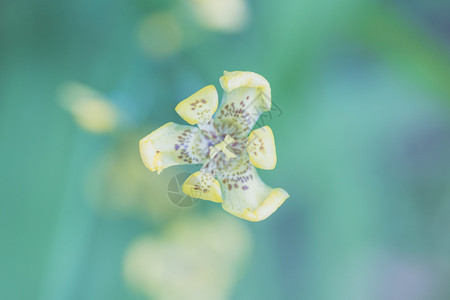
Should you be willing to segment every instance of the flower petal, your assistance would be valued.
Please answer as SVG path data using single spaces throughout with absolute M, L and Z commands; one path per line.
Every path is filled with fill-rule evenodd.
M 251 221 L 260 221 L 265 219 L 278 209 L 289 196 L 287 192 L 280 188 L 271 188 L 264 183 L 259 176 L 254 167 L 246 157 L 244 157 L 238 160 L 225 171 L 219 171 L 218 176 L 221 186 L 223 201 L 222 208 L 228 212 L 238 217 Z
M 263 127 L 252 131 L 249 136 L 247 148 L 247 152 L 251 161 L 254 166 L 258 168 L 270 170 L 275 168 L 277 160 L 275 144 L 273 132 L 269 126 L 265 126 Z
M 203 88 L 178 104 L 175 109 L 178 114 L 187 122 L 192 125 L 199 123 L 205 123 L 210 120 L 217 109 L 218 105 L 218 96 L 216 88 L 212 84 Z
M 224 202 L 222 200 L 220 185 L 218 181 L 211 175 L 205 172 L 199 171 L 190 176 L 183 184 L 183 192 L 191 197 L 206 200 L 212 201 L 218 203 Z
M 206 156 L 208 149 L 205 145 L 204 137 L 201 132 L 197 127 L 176 124 L 171 121 L 156 130 L 142 139 L 139 144 L 141 157 L 146 167 L 153 171 L 160 173 L 163 169 L 174 165 L 187 164 L 198 164 L 202 163 L 206 160 Z
M 216 117 L 216 124 L 223 126 L 222 131 L 227 132 L 227 127 L 235 129 L 237 125 L 239 129 L 238 135 L 247 135 L 253 127 L 262 113 L 271 109 L 271 89 L 267 80 L 262 76 L 252 72 L 243 72 L 238 71 L 234 72 L 224 72 L 224 76 L 219 79 L 222 87 L 225 91 L 223 100 Z

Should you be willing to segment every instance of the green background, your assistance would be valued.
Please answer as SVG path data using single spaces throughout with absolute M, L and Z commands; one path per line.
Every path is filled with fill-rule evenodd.
M 186 215 L 227 214 L 218 205 L 202 202 L 186 209 L 171 206 L 166 194 L 167 183 L 174 174 L 198 169 L 176 167 L 158 180 L 139 161 L 138 140 L 168 121 L 184 123 L 174 110 L 176 104 L 205 85 L 214 84 L 221 95 L 218 80 L 223 71 L 247 70 L 262 74 L 271 84 L 273 101 L 280 110 L 265 117 L 265 121 L 274 131 L 279 161 L 275 170 L 258 172 L 269 185 L 286 189 L 291 197 L 267 220 L 256 224 L 232 218 L 252 234 L 252 251 L 225 299 L 335 299 L 450 300 L 450 3 L 446 1 L 363 1 L 359 0 L 247 1 L 246 25 L 231 33 L 204 27 L 185 1 L 139 0 L 21 1 L 1 0 L 0 11 L 0 299 L 109 299 L 149 299 L 146 295 L 129 287 L 123 277 L 123 261 L 128 245 L 143 233 L 158 237 L 171 222 Z M 100 93 L 122 113 L 118 126 L 110 132 L 98 133 L 83 129 L 61 105 L 58 92 L 62 84 L 76 80 Z M 168 24 L 153 20 L 142 33 L 142 21 L 155 14 L 170 14 Z M 147 202 L 152 202 L 150 213 L 141 213 Z M 142 34 L 148 38 L 144 44 L 138 39 Z

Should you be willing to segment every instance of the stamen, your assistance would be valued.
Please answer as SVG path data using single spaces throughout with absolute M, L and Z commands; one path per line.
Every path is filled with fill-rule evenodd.
M 210 158 L 212 158 L 216 156 L 219 152 L 223 152 L 225 154 L 225 158 L 228 162 L 230 158 L 235 158 L 236 156 L 234 153 L 227 149 L 228 145 L 235 142 L 233 138 L 228 135 L 226 135 L 225 139 L 221 142 L 215 145 L 210 147 L 210 155 L 209 153 Z

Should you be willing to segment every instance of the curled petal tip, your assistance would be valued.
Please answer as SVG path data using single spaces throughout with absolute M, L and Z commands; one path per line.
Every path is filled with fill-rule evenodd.
M 284 190 L 280 188 L 274 188 L 265 200 L 254 210 L 248 208 L 242 211 L 235 211 L 223 205 L 223 209 L 234 215 L 243 219 L 254 222 L 258 222 L 264 220 L 273 214 L 284 202 L 290 195 Z
M 270 91 L 271 90 L 269 82 L 262 76 L 258 74 L 253 72 L 243 71 L 236 71 L 230 72 L 224 71 L 224 75 L 220 78 L 220 82 L 223 89 L 228 92 L 237 88 L 242 87 L 260 88 L 266 91 Z
M 162 157 L 161 153 L 157 152 L 157 150 L 155 150 L 154 146 L 151 140 L 150 141 L 150 136 L 148 136 L 140 140 L 139 144 L 140 154 L 143 162 L 146 167 L 153 172 L 157 171 L 156 172 L 160 174 L 163 168 L 162 169 L 161 162 L 161 157 Z
M 224 75 L 220 79 L 220 83 L 222 87 L 226 92 L 230 92 L 239 88 L 245 87 L 246 88 L 253 88 L 258 90 L 262 99 L 263 105 L 266 110 L 271 110 L 271 90 L 269 82 L 262 76 L 258 74 L 253 72 L 243 71 L 236 71 L 230 72 L 224 71 Z

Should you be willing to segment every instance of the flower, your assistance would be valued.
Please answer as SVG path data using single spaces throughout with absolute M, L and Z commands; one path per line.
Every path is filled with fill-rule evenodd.
M 195 16 L 200 25 L 210 30 L 228 32 L 237 32 L 245 27 L 249 18 L 249 11 L 247 3 L 245 0 L 189 0 Z
M 225 72 L 219 81 L 225 92 L 221 105 L 214 118 L 212 118 L 218 107 L 218 93 L 213 85 L 207 86 L 178 104 L 175 110 L 183 119 L 193 126 L 181 125 L 169 122 L 142 139 L 139 145 L 142 159 L 146 167 L 159 173 L 165 168 L 175 165 L 186 164 L 203 164 L 201 170 L 191 175 L 183 184 L 183 192 L 192 197 L 221 203 L 224 210 L 238 217 L 251 221 L 261 221 L 270 216 L 289 196 L 285 189 L 268 187 L 260 178 L 255 168 L 272 169 L 276 166 L 276 153 L 273 132 L 268 126 L 252 130 L 261 113 L 271 109 L 271 90 L 268 81 L 262 76 L 252 72 Z
M 139 237 L 131 243 L 126 250 L 123 265 L 123 275 L 129 286 L 149 299 L 171 300 L 176 299 L 215 300 L 224 299 L 230 299 L 230 294 L 248 266 L 248 262 L 253 246 L 253 239 L 247 227 L 228 216 L 215 214 L 206 215 L 193 215 L 175 219 L 166 226 L 162 232 L 145 234 Z

